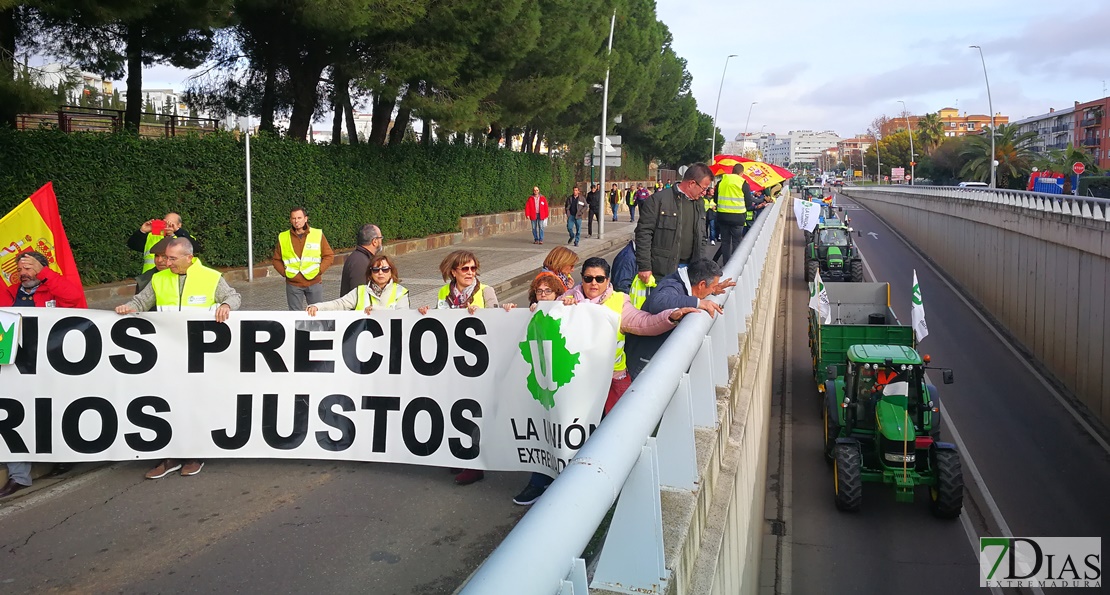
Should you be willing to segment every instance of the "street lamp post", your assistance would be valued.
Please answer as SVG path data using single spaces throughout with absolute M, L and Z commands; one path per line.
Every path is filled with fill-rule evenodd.
M 603 92 L 602 123 L 600 142 L 601 167 L 600 178 L 600 185 L 599 192 L 603 195 L 598 197 L 602 207 L 601 212 L 598 218 L 598 239 L 603 239 L 604 235 L 604 220 L 605 220 L 602 197 L 606 191 L 606 151 L 607 129 L 607 105 L 610 70 L 607 66 Z M 611 55 L 615 25 L 615 9 L 611 21 L 610 35 L 608 42 L 608 52 L 607 57 Z
M 709 163 L 713 162 L 715 155 L 715 140 L 717 132 L 716 122 L 719 106 L 720 99 L 723 89 L 723 85 L 727 71 L 728 62 L 733 57 L 739 56 L 734 54 L 728 56 L 722 73 L 722 77 L 713 117 L 713 129 L 711 143 L 711 152 L 709 158 Z
M 898 101 L 903 105 L 904 115 L 907 125 L 907 129 L 910 141 L 911 157 L 911 174 L 910 185 L 914 185 L 915 173 L 915 160 L 913 144 L 913 140 L 912 127 L 908 118 L 908 109 L 903 99 Z
M 881 185 L 882 178 L 881 167 L 881 163 L 879 147 L 879 142 L 880 138 L 879 134 L 874 135 L 875 141 L 876 154 L 877 164 L 877 185 Z
M 981 59 L 988 97 L 988 104 L 991 115 L 991 149 L 990 172 L 990 188 L 996 188 L 996 169 L 997 163 L 995 147 L 995 113 L 994 113 L 986 67 L 982 49 L 979 45 L 972 45 L 968 47 L 978 49 Z
M 757 101 L 753 101 L 750 105 L 748 115 L 745 124 L 744 135 L 745 143 L 747 139 L 748 125 L 750 121 L 750 117 L 752 110 L 757 103 Z

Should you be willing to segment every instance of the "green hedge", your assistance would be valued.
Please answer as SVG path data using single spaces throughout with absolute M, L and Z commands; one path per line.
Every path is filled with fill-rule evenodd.
M 229 133 L 161 139 L 142 139 L 126 134 L 0 131 L 0 212 L 7 212 L 47 181 L 54 181 L 62 217 L 84 281 L 88 284 L 118 280 L 139 273 L 140 257 L 126 247 L 126 239 L 142 221 L 173 211 L 181 213 L 185 227 L 202 242 L 205 263 L 215 266 L 243 266 L 247 259 L 244 142 Z M 251 139 L 254 254 L 256 262 L 268 261 L 278 233 L 287 228 L 290 206 L 305 205 L 312 225 L 323 229 L 333 248 L 353 247 L 356 230 L 367 221 L 379 225 L 388 239 L 411 238 L 458 230 L 460 216 L 520 210 L 533 185 L 551 189 L 556 196 L 568 193 L 574 177 L 568 164 L 539 155 L 439 144 L 428 148 L 411 143 L 393 147 L 311 145 L 263 135 Z

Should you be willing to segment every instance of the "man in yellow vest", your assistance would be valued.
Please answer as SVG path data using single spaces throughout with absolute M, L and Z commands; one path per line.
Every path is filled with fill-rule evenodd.
M 750 184 L 743 178 L 744 164 L 735 164 L 732 174 L 724 174 L 717 188 L 717 225 L 720 238 L 720 246 L 713 258 L 714 262 L 720 259 L 723 266 L 739 246 L 742 239 L 745 227 L 753 214 L 752 205 L 753 198 Z
M 273 266 L 286 280 L 286 292 L 288 309 L 292 311 L 304 311 L 307 306 L 323 301 L 323 274 L 333 263 L 334 253 L 320 229 L 309 227 L 307 212 L 304 207 L 297 206 L 290 210 L 290 229 L 280 233 L 272 257 Z
M 116 308 L 116 312 L 122 315 L 147 311 L 155 304 L 158 311 L 181 311 L 191 309 L 203 309 L 215 312 L 215 321 L 222 323 L 226 322 L 232 310 L 238 310 L 241 304 L 241 297 L 223 278 L 220 272 L 202 265 L 193 255 L 193 244 L 186 238 L 176 238 L 170 242 L 166 249 L 166 259 L 170 267 L 155 274 L 148 285 L 128 302 Z M 182 476 L 198 475 L 205 463 L 195 459 L 180 461 L 167 458 L 145 474 L 146 479 L 159 479 L 179 469 Z

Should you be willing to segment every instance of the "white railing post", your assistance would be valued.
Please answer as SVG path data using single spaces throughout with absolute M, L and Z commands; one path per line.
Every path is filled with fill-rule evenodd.
M 661 421 L 656 435 L 660 472 L 660 482 L 662 486 L 685 490 L 695 490 L 698 484 L 698 471 L 697 467 L 692 404 L 692 386 L 690 374 L 686 373 L 683 377 Z
M 689 369 L 689 375 L 691 382 L 693 423 L 696 427 L 715 428 L 718 422 L 716 387 L 712 370 L 712 340 L 711 336 L 705 336 L 699 349 Z

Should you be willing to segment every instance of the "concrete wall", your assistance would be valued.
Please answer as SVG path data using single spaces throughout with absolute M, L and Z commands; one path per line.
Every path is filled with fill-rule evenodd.
M 1110 299 L 1110 222 L 1001 204 L 982 203 L 959 198 L 930 196 L 849 188 L 842 192 L 878 214 L 955 279 L 1104 423 L 1110 423 Z
M 673 573 L 666 592 L 674 594 L 753 594 L 759 592 L 767 473 L 768 437 L 774 346 L 774 327 L 779 305 L 782 257 L 787 209 L 781 209 L 751 314 L 747 321 L 747 332 L 738 336 L 740 352 L 729 360 L 729 381 L 727 387 L 718 387 L 718 426 L 713 429 L 697 428 L 695 434 L 701 488 L 693 494 L 663 491 L 665 564 Z

